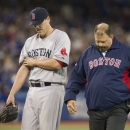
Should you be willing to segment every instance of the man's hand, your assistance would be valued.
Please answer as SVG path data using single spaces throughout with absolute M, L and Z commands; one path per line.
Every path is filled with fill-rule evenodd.
M 26 66 L 34 67 L 36 64 L 36 59 L 30 57 L 26 57 L 23 61 L 23 64 Z
M 67 103 L 67 107 L 70 114 L 75 114 L 77 112 L 77 108 L 76 101 L 74 100 L 69 100 Z

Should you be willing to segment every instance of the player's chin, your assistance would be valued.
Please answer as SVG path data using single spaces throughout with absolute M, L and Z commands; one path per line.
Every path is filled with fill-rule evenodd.
M 41 32 L 37 31 L 38 34 L 41 35 Z
M 41 33 L 40 29 L 39 31 L 36 32 L 40 35 Z

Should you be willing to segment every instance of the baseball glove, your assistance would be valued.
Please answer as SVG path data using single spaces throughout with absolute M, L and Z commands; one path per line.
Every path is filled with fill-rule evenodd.
M 0 115 L 0 123 L 5 123 L 10 122 L 14 120 L 18 117 L 18 105 L 19 104 L 15 103 L 16 108 L 15 106 L 14 108 L 11 102 L 10 104 L 6 105 L 4 110 Z

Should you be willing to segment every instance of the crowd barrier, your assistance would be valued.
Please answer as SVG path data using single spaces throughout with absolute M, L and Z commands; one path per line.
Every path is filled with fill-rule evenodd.
M 69 114 L 69 112 L 68 112 L 66 104 L 63 105 L 63 108 L 61 117 L 61 121 L 87 121 L 89 117 L 88 116 L 87 111 L 86 100 L 85 102 L 84 92 L 80 92 L 77 96 L 77 113 L 74 115 Z M 19 114 L 17 119 L 16 122 L 19 121 L 17 122 L 21 121 L 22 117 L 22 114 L 25 101 L 26 95 L 27 93 L 26 92 L 22 93 L 23 92 L 18 92 L 16 95 L 16 102 L 18 102 L 19 106 Z M 2 112 L 2 110 L 3 110 L 5 106 L 5 102 L 1 101 L 0 102 L 0 112 Z M 128 116 L 128 120 L 130 120 L 130 113 Z

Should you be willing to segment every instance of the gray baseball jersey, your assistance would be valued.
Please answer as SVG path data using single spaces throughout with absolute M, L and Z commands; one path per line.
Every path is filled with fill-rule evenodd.
M 49 82 L 52 84 L 49 86 L 34 87 L 30 85 L 29 90 L 27 94 L 26 101 L 24 107 L 22 119 L 22 125 L 21 130 L 34 130 L 38 129 L 51 130 L 58 130 L 58 126 L 59 126 L 62 109 L 63 104 L 64 100 L 64 95 L 65 91 L 64 84 L 66 84 L 67 71 L 67 67 L 62 67 L 61 69 L 52 71 L 43 69 L 39 67 L 33 67 L 30 71 L 29 79 L 32 83 L 32 81 L 45 82 Z M 37 59 L 44 60 L 49 58 L 53 58 L 66 64 L 70 63 L 69 62 L 70 44 L 70 40 L 68 36 L 65 32 L 55 29 L 50 35 L 43 39 L 38 36 L 40 35 L 37 34 L 27 39 L 23 48 L 20 55 L 19 64 L 20 62 L 21 64 L 25 57 L 32 57 Z
M 43 39 L 40 38 L 38 34 L 35 35 L 27 39 L 23 48 L 21 52 L 20 59 L 19 58 L 19 63 L 21 63 L 24 59 L 26 57 L 31 57 L 42 60 L 50 58 L 54 58 L 55 59 L 63 62 L 67 64 L 69 63 L 70 44 L 70 40 L 67 34 L 64 32 L 57 29 L 55 29 L 50 35 Z M 67 67 L 64 67 L 58 70 L 53 71 L 49 71 L 38 67 L 33 67 L 30 72 L 29 80 L 50 82 L 59 83 L 65 84 L 66 82 L 67 71 Z

